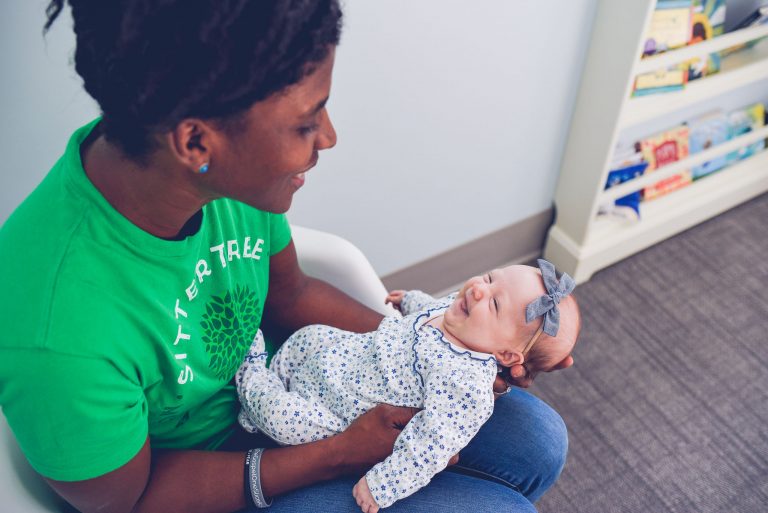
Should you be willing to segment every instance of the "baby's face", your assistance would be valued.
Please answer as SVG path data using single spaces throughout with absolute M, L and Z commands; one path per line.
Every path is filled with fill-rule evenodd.
M 528 303 L 543 292 L 543 285 L 540 275 L 532 267 L 515 265 L 491 271 L 485 275 L 472 277 L 463 285 L 454 302 L 445 313 L 443 321 L 444 329 L 472 350 L 493 354 L 501 361 L 499 357 L 500 352 L 523 348 L 517 348 L 519 327 L 524 324 L 525 308 Z M 523 347 L 526 341 L 522 341 Z

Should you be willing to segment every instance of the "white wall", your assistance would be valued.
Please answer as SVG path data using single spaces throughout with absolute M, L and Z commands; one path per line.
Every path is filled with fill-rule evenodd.
M 308 174 L 306 188 L 299 193 L 289 216 L 293 222 L 340 233 L 360 246 L 383 276 L 541 212 L 551 207 L 559 165 L 588 41 L 596 1 L 485 0 L 472 2 L 461 0 L 392 0 L 373 2 L 347 0 L 345 33 L 337 57 L 330 113 L 339 133 L 338 147 L 322 155 L 318 167 Z
M 72 64 L 75 39 L 71 29 L 71 20 L 67 17 L 58 20 L 45 39 L 41 36 L 47 2 L 43 0 L 2 0 L 0 7 L 0 104 L 0 223 L 4 221 L 27 194 L 33 190 L 63 151 L 71 132 L 98 114 L 97 106 L 84 90 Z
M 340 137 L 337 148 L 324 153 L 317 168 L 310 172 L 305 188 L 299 192 L 289 215 L 292 222 L 341 234 L 360 246 L 382 276 L 549 209 L 597 0 L 542 2 L 535 0 L 484 0 L 476 2 L 453 0 L 394 0 L 370 2 L 347 0 L 345 33 L 338 53 L 330 111 Z M 41 35 L 45 3 L 41 0 L 4 0 L 0 9 L 0 58 L 2 87 L 0 137 L 0 223 L 34 187 L 61 152 L 71 131 L 98 113 L 70 64 L 73 42 L 68 20 L 59 20 L 45 41 Z

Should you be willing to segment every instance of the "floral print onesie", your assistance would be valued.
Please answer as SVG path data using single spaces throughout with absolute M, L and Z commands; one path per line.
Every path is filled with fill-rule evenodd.
M 263 338 L 259 332 L 245 361 L 237 373 L 237 385 L 242 407 L 239 417 L 241 425 L 250 432 L 261 431 L 283 445 L 302 444 L 338 434 L 358 417 L 380 403 L 421 408 L 398 436 L 392 455 L 366 473 L 367 483 L 379 507 L 386 507 L 425 486 L 434 475 L 446 467 L 450 458 L 468 444 L 492 413 L 494 404 L 492 385 L 497 372 L 497 362 L 492 355 L 458 348 L 445 339 L 442 332 L 425 323 L 444 312 L 456 295 L 437 300 L 420 291 L 408 291 L 400 305 L 404 316 L 386 316 L 376 331 L 360 334 L 322 325 L 308 326 L 297 331 L 282 345 L 267 369 Z

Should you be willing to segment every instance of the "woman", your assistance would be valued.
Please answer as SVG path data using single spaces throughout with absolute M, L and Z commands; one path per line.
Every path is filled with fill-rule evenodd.
M 351 491 L 355 478 L 389 454 L 399 430 L 415 412 L 382 405 L 362 417 L 341 435 L 307 445 L 247 452 L 268 443 L 235 431 L 237 399 L 230 381 L 262 322 L 287 332 L 314 322 L 370 332 L 382 317 L 326 284 L 301 274 L 284 214 L 320 151 L 334 146 L 337 138 L 325 108 L 330 91 L 335 46 L 339 41 L 341 13 L 336 0 L 70 0 L 77 38 L 75 61 L 87 92 L 98 102 L 103 115 L 74 133 L 61 160 L 0 230 L 0 291 L 0 323 L 7 327 L 0 336 L 0 404 L 27 458 L 56 492 L 81 511 L 228 512 L 267 504 L 266 497 L 279 496 L 272 507 L 274 511 L 356 510 Z M 497 401 L 496 414 L 461 456 L 461 472 L 443 472 L 428 488 L 394 507 L 391 511 L 463 511 L 468 498 L 475 510 L 531 511 L 532 504 L 556 479 L 565 458 L 566 432 L 558 415 L 534 397 L 517 390 Z M 528 386 L 537 369 L 515 368 L 515 385 Z M 51 1 L 47 29 L 63 9 L 65 0 Z M 506 436 L 531 442 L 507 448 Z

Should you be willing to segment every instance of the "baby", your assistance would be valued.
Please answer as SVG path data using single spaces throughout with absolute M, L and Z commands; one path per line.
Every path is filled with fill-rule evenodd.
M 372 468 L 354 487 L 353 494 L 363 512 L 374 513 L 425 486 L 475 435 L 492 414 L 494 402 L 493 381 L 502 368 L 520 364 L 531 374 L 552 369 L 572 352 L 580 326 L 580 316 L 575 299 L 569 295 L 576 284 L 566 273 L 558 281 L 553 264 L 539 259 L 540 271 L 530 266 L 514 265 L 468 279 L 459 292 L 437 300 L 419 291 L 394 291 L 386 298 L 404 315 L 386 317 L 375 332 L 360 334 L 321 325 L 308 326 L 294 333 L 280 348 L 267 369 L 263 338 L 259 332 L 236 378 L 242 409 L 238 419 L 247 432 L 261 431 L 283 445 L 301 444 L 339 434 L 361 415 L 380 403 L 421 409 L 403 429 L 390 456 Z

